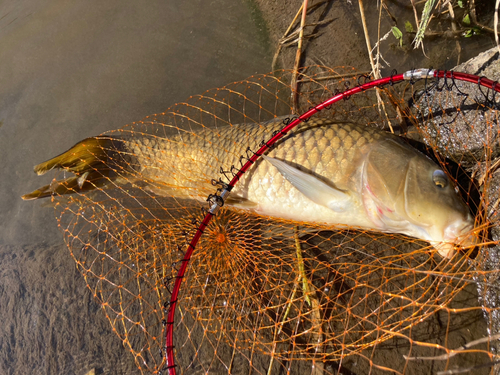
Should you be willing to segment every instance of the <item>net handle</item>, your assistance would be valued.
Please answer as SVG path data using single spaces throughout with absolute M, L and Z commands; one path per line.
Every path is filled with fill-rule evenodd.
M 313 115 L 343 99 L 347 99 L 351 96 L 375 87 L 380 87 L 388 84 L 392 85 L 402 81 L 408 81 L 412 83 L 416 80 L 434 78 L 441 78 L 476 83 L 482 86 L 500 93 L 500 85 L 496 82 L 483 77 L 464 73 L 450 71 L 427 69 L 416 69 L 365 83 L 339 93 L 309 110 L 283 127 L 279 132 L 262 145 L 260 149 L 242 166 L 229 183 L 225 184 L 219 195 L 214 195 L 207 200 L 212 203 L 207 213 L 197 229 L 187 249 L 175 278 L 174 285 L 168 305 L 167 318 L 165 324 L 165 353 L 164 362 L 169 375 L 176 375 L 176 370 L 173 340 L 173 335 L 175 311 L 182 281 L 193 253 L 198 242 L 212 218 L 224 204 L 225 200 L 233 188 L 247 170 L 268 150 L 280 139 L 300 123 L 307 121 Z

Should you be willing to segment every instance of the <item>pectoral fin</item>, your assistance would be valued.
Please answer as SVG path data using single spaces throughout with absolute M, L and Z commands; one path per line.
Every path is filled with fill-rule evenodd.
M 351 205 L 351 202 L 349 194 L 330 186 L 314 176 L 289 165 L 286 162 L 263 155 L 263 158 L 277 168 L 280 173 L 296 188 L 309 199 L 318 204 L 328 208 L 336 212 L 343 212 L 349 209 Z

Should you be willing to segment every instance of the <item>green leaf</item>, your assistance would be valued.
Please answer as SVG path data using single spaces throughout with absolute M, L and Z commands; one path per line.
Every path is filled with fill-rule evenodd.
M 398 40 L 402 38 L 403 35 L 399 28 L 398 28 L 395 26 L 393 26 L 392 29 L 392 31 L 394 35 Z
M 410 21 L 406 21 L 405 24 L 405 28 L 406 32 L 410 33 L 414 32 L 413 26 L 412 25 Z
M 474 27 L 466 29 L 462 35 L 467 38 L 470 37 L 478 35 L 481 35 L 482 30 L 479 27 L 475 26 Z
M 464 5 L 462 0 L 458 0 L 458 4 L 460 8 L 464 8 Z
M 396 39 L 399 40 L 400 43 L 399 43 L 401 47 L 403 45 L 403 41 L 402 39 L 403 35 L 399 28 L 398 28 L 395 26 L 393 26 L 391 30 Z
M 464 17 L 462 23 L 463 21 L 463 24 L 467 25 L 471 25 L 469 24 L 471 23 L 469 14 L 466 14 Z

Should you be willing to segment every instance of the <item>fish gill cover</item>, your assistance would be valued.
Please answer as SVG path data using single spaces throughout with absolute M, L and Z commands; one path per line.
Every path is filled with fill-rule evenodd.
M 443 258 L 428 242 L 401 235 L 261 216 L 250 211 L 225 205 L 210 222 L 195 251 L 182 284 L 174 325 L 174 343 L 179 373 L 256 374 L 415 374 L 474 369 L 475 373 L 491 373 L 496 360 L 498 336 L 495 297 L 498 290 L 498 271 L 491 266 L 498 249 L 492 245 L 498 230 L 498 103 L 490 91 L 469 83 L 431 79 L 385 87 L 379 101 L 374 89 L 342 101 L 319 113 L 321 117 L 389 130 L 405 136 L 444 169 L 475 217 L 475 236 L 479 237 L 478 246 L 458 247 L 450 259 Z M 188 198 L 195 188 L 205 194 L 215 193 L 216 181 L 228 182 L 234 170 L 270 135 L 263 126 L 258 138 L 244 134 L 236 140 L 218 145 L 217 164 L 209 166 L 212 173 L 197 172 L 195 181 L 185 154 L 174 155 L 173 163 L 154 162 L 154 169 L 184 183 L 159 183 L 135 163 L 139 152 L 110 147 L 129 166 L 127 173 L 115 165 L 107 166 L 115 175 L 111 177 L 95 166 L 109 183 L 86 181 L 88 174 L 72 185 L 74 194 L 53 197 L 59 224 L 74 260 L 117 335 L 129 349 L 142 373 L 166 372 L 164 326 L 171 288 L 184 252 L 208 206 L 206 202 Z M 103 139 L 147 139 L 140 146 L 158 153 L 167 151 L 155 149 L 159 139 L 175 139 L 178 144 L 205 135 L 194 144 L 216 143 L 222 127 L 244 124 L 261 124 L 279 117 L 299 114 L 335 94 L 369 79 L 348 68 L 309 67 L 300 74 L 299 93 L 290 92 L 291 71 L 257 76 L 194 96 L 163 112 L 103 135 Z M 245 154 L 233 155 L 234 145 L 244 142 Z M 84 183 L 92 184 L 93 189 L 80 189 Z

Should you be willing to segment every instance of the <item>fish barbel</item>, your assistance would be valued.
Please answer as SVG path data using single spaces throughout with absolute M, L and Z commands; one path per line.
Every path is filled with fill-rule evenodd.
M 451 258 L 454 253 L 454 244 L 469 246 L 474 244 L 473 236 L 468 234 L 473 228 L 474 220 L 468 208 L 458 195 L 452 183 L 443 171 L 429 158 L 405 143 L 401 138 L 375 128 L 348 123 L 340 123 L 325 119 L 313 119 L 301 124 L 254 164 L 235 186 L 225 204 L 274 217 L 299 221 L 351 226 L 390 233 L 400 233 L 430 242 L 443 257 Z M 284 126 L 281 118 L 266 123 L 234 125 L 215 129 L 204 128 L 198 132 L 181 131 L 170 137 L 159 137 L 154 135 L 125 133 L 118 136 L 106 135 L 85 139 L 64 153 L 35 167 L 35 172 L 40 175 L 55 168 L 72 172 L 74 176 L 50 184 L 22 197 L 26 200 L 80 192 L 128 183 L 140 183 L 158 195 L 191 198 L 204 201 L 213 190 L 212 179 L 217 177 L 221 168 L 227 171 L 233 166 L 239 165 L 241 156 L 259 148 L 259 143 Z

